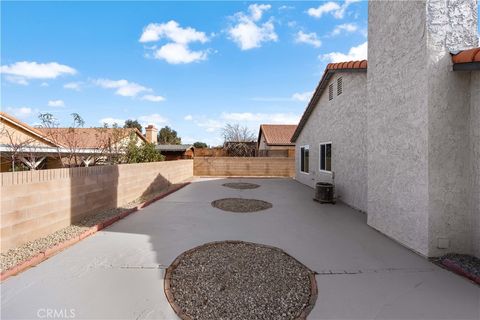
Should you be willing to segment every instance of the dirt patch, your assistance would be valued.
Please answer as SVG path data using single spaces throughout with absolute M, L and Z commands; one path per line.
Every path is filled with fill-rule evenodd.
M 259 187 L 260 187 L 260 185 L 251 183 L 239 182 L 237 182 L 233 183 L 226 183 L 221 185 L 230 188 L 243 190 L 246 189 L 255 189 Z
M 225 198 L 223 199 L 216 200 L 212 202 L 212 206 L 225 211 L 234 212 L 244 213 L 249 212 L 254 212 L 268 209 L 273 206 L 271 203 L 264 201 L 256 199 L 231 198 Z
M 304 319 L 313 307 L 317 296 L 316 281 L 312 271 L 280 249 L 268 246 L 238 241 L 226 241 L 209 243 L 190 250 L 180 255 L 167 270 L 165 277 L 165 291 L 167 298 L 175 311 L 182 319 L 196 319 L 200 320 L 221 319 Z

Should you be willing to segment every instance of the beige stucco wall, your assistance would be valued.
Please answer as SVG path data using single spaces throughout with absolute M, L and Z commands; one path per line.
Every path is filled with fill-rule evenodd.
M 480 258 L 480 71 L 471 71 L 470 96 L 470 117 L 469 130 L 470 136 L 469 140 L 470 156 L 470 164 L 469 168 L 470 178 L 470 190 L 471 212 L 472 215 L 470 227 L 472 228 L 472 244 L 474 255 Z
M 296 179 L 301 182 L 312 187 L 318 182 L 331 182 L 331 173 L 320 172 L 319 152 L 320 152 L 319 144 L 323 142 L 332 142 L 332 169 L 335 174 L 335 184 L 337 196 L 348 205 L 363 211 L 367 210 L 367 189 L 366 120 L 366 89 L 367 83 L 366 72 L 336 72 L 328 82 L 334 84 L 334 100 L 328 101 L 328 85 L 296 141 Z M 308 174 L 300 172 L 300 148 L 305 145 L 309 145 L 310 155 L 309 165 L 310 169 Z M 343 77 L 343 94 L 336 96 L 336 85 L 338 77 Z
M 194 175 L 197 176 L 272 176 L 293 177 L 295 173 L 294 168 L 295 158 L 259 157 L 194 157 Z
M 193 176 L 193 165 L 192 160 L 180 160 L 176 161 L 91 167 L 87 168 L 55 169 L 32 171 L 0 173 L 1 181 L 1 214 L 0 223 L 2 252 L 31 240 L 44 236 L 73 223 L 84 217 L 102 210 L 117 207 L 134 200 L 141 196 L 160 190 L 171 184 L 179 183 Z
M 452 71 L 450 51 L 472 47 L 478 45 L 476 3 L 469 1 L 435 1 L 387 2 L 369 2 L 368 97 L 368 224 L 425 256 L 438 256 L 449 252 L 472 253 L 471 200 L 469 135 L 470 111 L 470 74 Z

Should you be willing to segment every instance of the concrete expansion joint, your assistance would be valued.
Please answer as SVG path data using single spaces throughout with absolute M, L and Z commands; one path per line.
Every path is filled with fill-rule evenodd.
M 344 275 L 367 274 L 378 273 L 401 272 L 409 273 L 428 272 L 432 272 L 436 270 L 433 268 L 382 268 L 378 269 L 374 269 L 352 270 L 344 270 L 340 269 L 334 270 L 328 270 L 314 271 L 314 275 Z
M 167 266 L 161 265 L 150 265 L 146 266 L 138 265 L 121 265 L 119 266 L 113 265 L 109 264 L 111 265 L 103 265 L 99 267 L 101 267 L 105 269 L 132 269 L 139 270 L 143 269 L 148 270 L 154 270 L 158 269 L 159 270 L 163 270 L 167 269 Z M 100 266 L 95 267 L 97 268 Z

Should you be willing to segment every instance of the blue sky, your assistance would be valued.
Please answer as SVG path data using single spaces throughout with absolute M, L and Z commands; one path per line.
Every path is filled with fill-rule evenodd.
M 104 122 L 122 122 L 126 119 L 138 119 L 144 126 L 152 122 L 159 127 L 169 125 L 178 131 L 184 142 L 204 141 L 213 145 L 221 144 L 220 129 L 227 123 L 241 123 L 257 131 L 259 123 L 297 123 L 325 67 L 328 62 L 366 58 L 367 3 L 354 1 L 340 2 L 90 2 L 3 2 L 1 16 L 2 110 L 10 113 L 31 124 L 38 123 L 37 116 L 39 112 L 49 112 L 55 115 L 64 126 L 70 123 L 70 112 L 79 113 L 85 120 L 87 126 L 99 126 Z

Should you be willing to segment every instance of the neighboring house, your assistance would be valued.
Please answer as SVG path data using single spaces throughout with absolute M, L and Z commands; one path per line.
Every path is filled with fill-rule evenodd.
M 362 61 L 329 64 L 292 138 L 296 145 L 296 178 L 301 182 L 311 186 L 320 181 L 335 181 L 337 197 L 346 203 L 367 213 L 369 225 L 422 255 L 432 257 L 452 252 L 470 254 L 480 257 L 480 51 L 477 30 L 477 5 L 473 2 L 445 2 L 441 1 L 391 2 L 369 1 L 368 62 Z
M 132 135 L 136 137 L 139 144 L 148 141 L 137 129 L 111 128 L 35 128 L 5 113 L 0 112 L 0 138 L 1 172 L 12 170 L 13 157 L 17 165 L 21 163 L 30 169 L 46 169 L 77 165 L 89 166 L 99 161 L 103 161 L 107 155 L 117 155 L 124 152 L 124 148 L 129 142 Z
M 265 124 L 260 125 L 258 138 L 257 143 L 258 152 L 258 156 L 263 157 L 288 157 L 295 149 L 295 144 L 291 142 L 291 138 L 297 127 L 297 125 L 283 125 Z
M 188 144 L 178 145 L 168 145 L 160 144 L 156 146 L 156 148 L 161 154 L 165 156 L 165 160 L 169 161 L 171 160 L 188 159 L 192 159 L 194 155 L 194 149 L 193 145 Z

